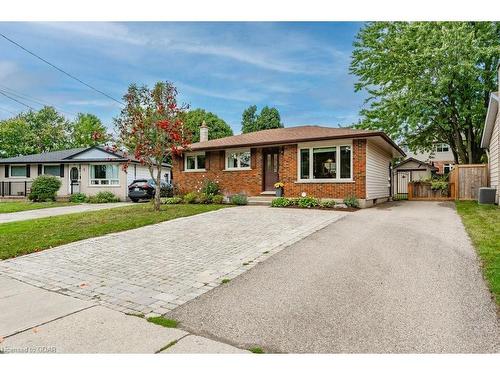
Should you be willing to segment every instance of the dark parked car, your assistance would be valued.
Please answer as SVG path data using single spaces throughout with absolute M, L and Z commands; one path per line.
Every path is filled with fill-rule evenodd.
M 154 179 L 137 179 L 132 182 L 128 187 L 129 193 L 128 192 L 129 197 L 133 202 L 137 202 L 142 199 L 146 199 L 149 200 L 153 198 L 155 194 L 156 185 Z M 171 195 L 172 185 L 163 180 L 161 180 L 161 196 L 167 196 Z

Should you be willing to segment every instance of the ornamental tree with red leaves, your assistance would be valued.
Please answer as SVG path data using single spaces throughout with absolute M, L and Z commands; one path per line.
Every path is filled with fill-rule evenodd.
M 186 104 L 178 105 L 177 100 L 178 91 L 171 82 L 159 82 L 151 89 L 145 86 L 130 85 L 126 94 L 123 98 L 126 104 L 122 110 L 119 117 L 114 119 L 117 130 L 119 146 L 126 148 L 133 157 L 148 168 L 152 178 L 155 182 L 155 189 L 154 208 L 159 212 L 161 203 L 160 196 L 162 169 L 162 164 L 171 159 L 173 155 L 180 155 L 182 149 L 187 147 L 190 141 L 188 136 L 189 132 L 185 130 L 182 115 L 189 109 Z

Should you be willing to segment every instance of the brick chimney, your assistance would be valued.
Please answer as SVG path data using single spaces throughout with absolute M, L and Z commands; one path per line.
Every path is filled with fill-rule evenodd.
M 200 142 L 204 142 L 208 141 L 208 128 L 205 121 L 203 121 L 200 127 Z

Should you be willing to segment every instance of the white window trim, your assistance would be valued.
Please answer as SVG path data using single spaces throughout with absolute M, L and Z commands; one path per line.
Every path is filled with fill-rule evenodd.
M 323 142 L 299 144 L 297 146 L 297 183 L 345 183 L 354 182 L 353 175 L 353 153 L 354 153 L 352 141 L 348 142 L 344 141 L 331 142 L 327 143 Z M 313 172 L 313 149 L 316 148 L 329 148 L 336 147 L 336 162 L 337 178 L 321 179 L 316 178 L 302 179 L 301 176 L 301 172 L 300 153 L 302 149 L 309 149 L 309 177 Z M 351 176 L 348 178 L 340 178 L 340 148 L 343 146 L 347 146 L 351 148 L 350 169 Z
M 89 164 L 88 169 L 89 167 L 88 174 L 88 185 L 90 188 L 109 187 L 121 187 L 120 180 L 120 164 L 112 163 L 91 163 L 93 164 Z M 98 179 L 92 178 L 91 168 L 96 165 L 113 165 L 118 167 L 118 179 L 117 177 L 118 184 L 100 184 L 96 185 L 91 183 L 93 180 L 97 180 L 101 181 L 106 180 L 115 180 L 113 179 Z M 68 173 L 69 175 L 69 170 Z
M 450 146 L 448 144 L 444 143 L 439 143 L 436 145 L 435 152 L 443 152 L 441 153 L 449 152 L 450 150 Z M 443 146 L 447 147 L 447 150 L 438 150 L 438 148 L 443 148 Z
M 28 178 L 27 175 L 27 171 L 28 165 L 26 164 L 12 164 L 14 165 L 9 165 L 9 178 L 18 179 L 24 179 Z M 26 169 L 25 174 L 24 176 L 13 176 L 12 173 L 12 167 L 23 167 L 23 165 Z
M 240 171 L 251 170 L 251 149 L 249 148 L 241 148 L 237 149 L 229 149 L 225 150 L 225 171 Z M 243 153 L 246 152 L 250 153 L 250 166 L 246 167 L 240 167 L 240 158 L 237 159 L 237 161 L 238 167 L 229 167 L 228 159 L 228 155 L 231 153 Z
M 443 173 L 450 173 L 452 170 L 454 166 L 454 164 L 448 163 L 444 164 L 443 165 Z M 445 172 L 445 168 L 447 167 L 449 168 L 449 172 Z
M 205 166 L 207 161 L 206 158 L 206 153 L 204 152 L 189 152 L 184 154 L 184 172 L 205 172 L 206 170 L 206 168 L 198 168 L 198 160 L 196 156 L 200 155 L 204 155 L 205 157 Z M 187 160 L 188 156 L 195 156 L 195 169 L 188 169 L 187 166 Z

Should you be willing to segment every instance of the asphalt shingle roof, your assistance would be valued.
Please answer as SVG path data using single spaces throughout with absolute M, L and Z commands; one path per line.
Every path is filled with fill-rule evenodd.
M 64 150 L 29 155 L 25 155 L 14 157 L 0 159 L 0 163 L 20 163 L 24 162 L 29 163 L 40 163 L 57 162 L 61 162 L 65 159 L 73 155 L 88 149 L 88 146 L 83 148 L 76 148 Z
M 284 128 L 271 129 L 248 133 L 200 142 L 191 144 L 189 148 L 194 151 L 199 150 L 205 150 L 235 147 L 252 146 L 258 146 L 276 144 L 283 144 L 316 140 L 342 138 L 380 136 L 383 138 L 397 150 L 404 155 L 404 153 L 385 133 L 378 131 L 348 128 L 336 128 L 323 126 L 309 125 Z

